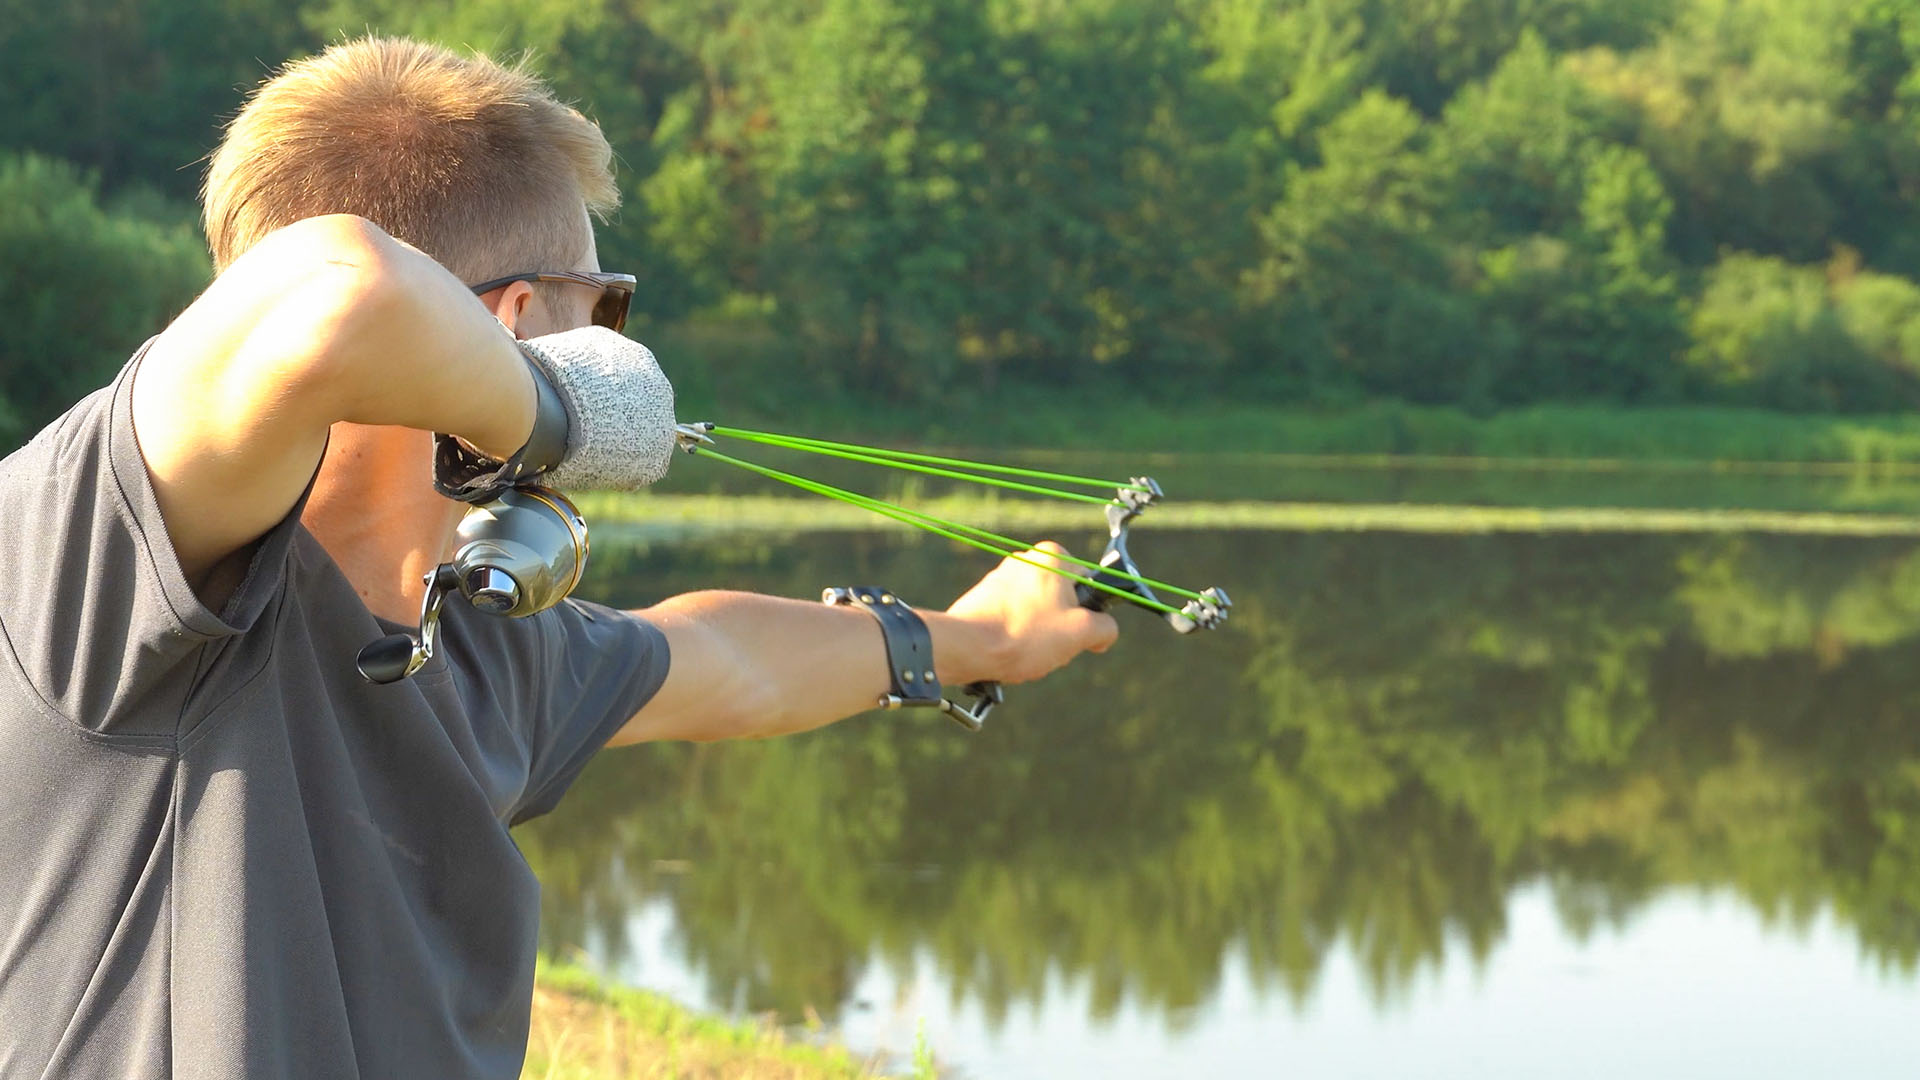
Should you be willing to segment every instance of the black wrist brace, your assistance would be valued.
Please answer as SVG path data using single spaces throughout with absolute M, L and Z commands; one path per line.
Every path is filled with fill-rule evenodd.
M 859 607 L 871 613 L 881 625 L 890 674 L 890 689 L 877 700 L 880 708 L 937 707 L 968 731 L 979 731 L 988 712 L 1001 700 L 998 684 L 984 682 L 969 684 L 965 691 L 980 699 L 971 709 L 946 700 L 933 663 L 931 634 L 922 617 L 891 591 L 877 586 L 853 586 L 824 589 L 822 599 L 825 604 Z
M 535 420 L 527 442 L 503 463 L 469 449 L 452 435 L 435 433 L 434 487 L 443 496 L 471 504 L 491 501 L 507 488 L 529 481 L 561 463 L 565 459 L 570 424 L 564 402 L 539 366 L 529 361 L 528 366 L 536 388 Z

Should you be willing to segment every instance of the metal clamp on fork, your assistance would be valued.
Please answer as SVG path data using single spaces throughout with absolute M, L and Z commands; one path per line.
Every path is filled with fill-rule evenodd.
M 884 587 L 866 586 L 826 588 L 821 598 L 825 604 L 858 607 L 871 613 L 881 625 L 889 665 L 890 689 L 877 700 L 881 708 L 936 707 L 966 730 L 979 732 L 988 714 L 1003 699 L 998 683 L 980 682 L 968 684 L 963 691 L 974 699 L 968 705 L 946 699 L 933 665 L 931 635 L 924 621 L 909 605 Z

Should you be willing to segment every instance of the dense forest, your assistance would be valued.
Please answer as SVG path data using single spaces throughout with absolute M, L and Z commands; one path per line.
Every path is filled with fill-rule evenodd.
M 677 343 L 668 366 L 691 385 L 746 384 L 783 399 L 831 397 L 925 411 L 953 398 L 1023 394 L 1336 409 L 1381 399 L 1487 413 L 1534 403 L 1743 406 L 1793 412 L 1892 413 L 1920 404 L 1920 10 L 1911 0 L 456 0 L 5 0 L 0 9 L 0 252 L 14 309 L 0 356 L 0 436 L 18 437 L 106 375 L 206 281 L 191 209 L 203 159 L 245 93 L 280 62 L 367 30 L 415 35 L 530 61 L 604 127 L 619 154 L 625 208 L 601 230 L 603 264 L 639 274 L 637 336 Z

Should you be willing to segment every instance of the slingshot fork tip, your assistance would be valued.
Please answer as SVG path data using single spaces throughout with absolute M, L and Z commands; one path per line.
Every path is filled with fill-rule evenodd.
M 1128 485 L 1117 490 L 1115 498 L 1115 504 L 1136 515 L 1143 512 L 1163 498 L 1163 491 L 1153 478 L 1144 476 L 1130 478 Z
M 701 422 L 676 423 L 674 427 L 676 444 L 679 449 L 690 454 L 695 453 L 700 447 L 714 445 L 711 433 L 716 426 L 713 422 L 699 421 Z
M 1217 587 L 1209 587 L 1201 592 L 1199 597 L 1188 602 L 1178 612 L 1167 614 L 1167 620 L 1177 632 L 1184 634 L 1200 629 L 1214 629 L 1226 621 L 1232 604 L 1225 590 Z

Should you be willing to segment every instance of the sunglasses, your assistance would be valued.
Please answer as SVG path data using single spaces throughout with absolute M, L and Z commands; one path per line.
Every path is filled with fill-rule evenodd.
M 528 272 L 510 275 L 471 286 L 474 295 L 481 295 L 515 282 L 548 282 L 586 285 L 600 290 L 600 295 L 593 308 L 591 323 L 618 331 L 624 328 L 637 281 L 633 275 L 582 271 L 548 271 L 544 272 Z

